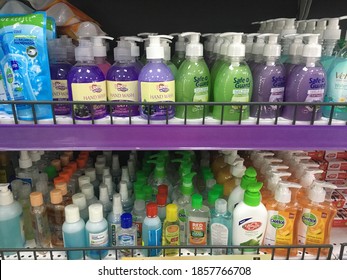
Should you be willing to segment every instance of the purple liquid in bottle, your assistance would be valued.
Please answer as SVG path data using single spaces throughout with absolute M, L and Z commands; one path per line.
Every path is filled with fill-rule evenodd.
M 292 71 L 298 64 L 288 63 L 284 63 L 284 66 L 286 70 L 286 77 L 290 77 L 289 76 Z
M 106 76 L 108 92 L 108 100 L 116 102 L 139 102 L 138 89 L 138 79 L 139 71 L 136 67 L 136 64 L 132 62 L 120 62 L 118 61 L 110 68 Z M 139 106 L 115 105 L 112 109 L 111 116 L 122 117 L 135 116 L 139 115 Z
M 324 69 L 318 62 L 315 67 L 307 67 L 304 65 L 297 65 L 292 71 L 287 81 L 287 86 L 285 91 L 284 102 L 307 102 L 311 103 L 316 102 L 323 102 L 326 85 L 326 75 Z M 322 115 L 320 106 L 312 106 L 308 105 L 306 106 L 297 106 L 296 120 L 301 121 L 311 121 L 315 108 L 315 120 L 321 119 Z M 282 117 L 292 120 L 294 119 L 295 106 L 288 106 L 283 107 Z
M 285 69 L 283 65 L 279 63 L 275 63 L 271 65 L 267 65 L 264 63 L 254 66 L 252 70 L 253 76 L 253 87 L 252 102 L 282 102 L 286 83 Z M 260 118 L 276 118 L 276 113 L 277 107 L 280 111 L 280 106 L 265 105 L 259 106 L 251 105 L 251 111 L 250 115 L 253 117 L 257 117 L 260 112 Z
M 107 101 L 106 84 L 104 75 L 98 66 L 97 66 L 92 62 L 79 62 L 74 66 L 72 67 L 68 75 L 68 81 L 69 99 L 75 101 L 85 101 L 86 103 L 91 101 L 95 102 L 102 101 Z M 92 116 L 96 119 L 104 118 L 107 114 L 106 105 L 89 105 L 85 104 L 83 105 L 74 105 L 74 112 L 76 120 L 92 120 Z
M 164 64 L 162 59 L 149 59 L 148 62 L 142 69 L 139 76 L 139 86 L 140 100 L 143 102 L 166 102 L 170 103 L 175 101 L 175 96 L 174 77 L 169 67 L 165 64 Z M 169 119 L 174 117 L 175 111 L 173 106 L 165 106 L 157 105 L 151 106 L 143 105 L 140 109 L 140 113 L 142 117 L 147 119 L 149 114 L 151 120 L 165 120 L 168 115 Z
M 50 63 L 50 70 L 52 85 L 53 101 L 69 101 L 68 84 L 67 79 L 69 71 L 71 70 L 72 66 L 69 62 L 58 62 L 56 63 Z M 54 111 L 55 115 L 66 115 L 70 114 L 70 105 L 62 104 L 54 105 Z

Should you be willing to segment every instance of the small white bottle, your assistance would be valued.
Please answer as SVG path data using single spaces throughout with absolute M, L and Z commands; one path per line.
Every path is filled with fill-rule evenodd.
M 122 246 L 126 247 L 120 250 L 117 250 L 117 258 L 119 259 L 123 257 L 130 257 L 134 254 L 130 248 L 131 247 L 136 246 L 137 242 L 137 230 L 136 226 L 133 226 L 132 221 L 132 215 L 129 213 L 123 213 L 121 216 L 121 225 L 122 226 L 117 229 L 116 237 L 118 246 Z
M 94 188 L 94 192 L 97 197 L 98 197 L 99 193 L 99 188 L 100 182 L 97 178 L 96 176 L 96 172 L 95 168 L 87 168 L 85 171 L 85 175 L 89 177 L 90 177 L 90 182 L 93 186 Z
M 144 200 L 140 200 L 136 199 L 134 203 L 134 207 L 132 212 L 133 222 L 137 229 L 137 245 L 140 246 L 142 245 L 142 228 L 143 222 L 146 216 L 146 205 Z
M 133 206 L 133 201 L 130 196 L 128 192 L 128 187 L 127 182 L 122 180 L 121 182 L 120 180 L 120 188 L 119 192 L 121 196 L 121 199 L 124 212 L 129 213 L 131 213 Z
M 101 182 L 103 178 L 103 171 L 106 166 L 107 165 L 103 162 L 96 162 L 95 165 L 96 177 L 99 182 Z
M 91 178 L 85 175 L 82 176 L 81 175 L 78 179 L 78 183 L 80 191 L 81 189 L 84 184 L 88 184 L 91 183 L 90 179 Z
M 80 215 L 81 218 L 86 222 L 87 222 L 89 218 L 89 214 L 87 205 L 87 201 L 85 195 L 82 193 L 77 193 L 72 196 L 72 200 L 73 204 L 77 205 L 79 209 Z
M 123 210 L 121 200 L 121 196 L 118 192 L 113 195 L 113 208 L 112 212 L 110 212 L 107 218 L 109 230 L 110 245 L 113 246 L 119 245 L 117 243 L 116 234 L 117 230 L 120 226 L 121 222 L 121 218 L 120 218 L 123 213 Z
M 62 228 L 63 232 L 64 247 L 67 248 L 82 247 L 86 247 L 87 243 L 86 242 L 85 228 L 85 224 L 84 220 L 80 217 L 79 210 L 78 206 L 74 204 L 70 204 L 65 207 L 65 221 Z M 69 260 L 74 260 L 83 259 L 83 251 L 68 251 L 67 254 Z
M 103 183 L 102 182 L 99 188 L 100 196 L 99 194 L 99 199 L 100 201 L 103 205 L 103 210 L 104 216 L 106 219 L 108 215 L 112 210 L 112 204 L 109 198 L 108 190 L 106 185 Z
M 117 185 L 120 180 L 121 176 L 121 172 L 119 158 L 118 154 L 114 154 L 112 157 L 112 165 L 111 172 L 113 179 L 113 183 L 114 181 Z
M 103 217 L 103 207 L 101 203 L 94 203 L 88 207 L 89 213 L 89 219 L 86 224 L 86 228 L 87 246 L 90 247 L 107 247 L 109 243 L 108 230 L 108 226 L 107 222 Z M 108 253 L 108 250 L 89 250 L 86 255 L 92 259 L 102 259 L 106 257 Z
M 261 202 L 261 195 L 260 190 L 263 183 L 257 182 L 248 184 L 244 196 L 243 201 L 238 203 L 233 212 L 232 242 L 232 245 L 239 246 L 251 246 L 251 249 L 243 249 L 243 253 L 240 249 L 234 249 L 234 254 L 253 254 L 257 252 L 256 246 L 262 245 L 264 237 L 267 224 L 267 211 L 265 207 Z
M 116 186 L 114 182 L 112 180 L 112 176 L 110 175 L 104 175 L 103 178 L 103 183 L 106 184 L 108 191 L 108 195 L 109 193 L 110 200 L 112 200 L 114 192 L 115 192 Z
M 30 184 L 33 191 L 35 190 L 36 183 L 39 175 L 39 171 L 37 167 L 32 165 L 32 161 L 29 155 L 28 151 L 21 151 L 20 153 L 20 157 L 18 161 L 19 163 L 19 167 L 16 171 L 16 177 L 26 183 Z
M 94 188 L 92 184 L 88 183 L 86 184 L 84 184 L 81 188 L 81 192 L 85 195 L 87 202 L 87 204 L 88 206 L 94 203 L 97 203 L 98 201 L 97 197 L 94 194 Z

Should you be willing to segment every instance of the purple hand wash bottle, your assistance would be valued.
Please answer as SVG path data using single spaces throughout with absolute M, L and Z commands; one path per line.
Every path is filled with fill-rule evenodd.
M 252 68 L 253 80 L 253 89 L 252 102 L 282 102 L 285 89 L 286 79 L 284 66 L 279 60 L 281 53 L 281 46 L 277 43 L 279 34 L 263 34 L 258 36 L 258 39 L 264 37 L 269 37 L 268 42 L 264 45 L 263 62 Z M 252 105 L 250 115 L 253 117 L 259 117 L 263 119 L 271 119 L 276 117 L 276 111 L 281 109 L 280 106 L 272 105 Z
M 303 64 L 296 66 L 291 72 L 288 78 L 284 99 L 285 102 L 306 102 L 310 103 L 319 102 L 323 102 L 326 89 L 326 73 L 320 62 L 322 48 L 318 41 L 319 34 L 304 34 L 303 37 L 308 37 L 308 43 L 304 46 L 302 55 L 303 59 Z M 297 109 L 295 119 L 299 121 L 305 121 L 318 120 L 322 117 L 321 108 L 320 106 L 305 105 L 307 106 L 297 106 Z M 283 108 L 282 117 L 292 120 L 294 119 L 295 110 L 295 106 L 288 105 Z
M 115 62 L 109 70 L 106 77 L 107 83 L 108 100 L 114 102 L 139 102 L 138 89 L 138 81 L 139 71 L 135 63 L 135 58 L 131 56 L 131 46 L 128 42 L 120 40 L 114 50 L 114 58 Z M 112 116 L 118 117 L 122 117 L 135 116 L 139 115 L 139 106 L 137 105 L 132 106 L 122 105 L 114 105 L 112 109 Z
M 148 118 L 151 120 L 164 120 L 168 117 L 169 119 L 174 117 L 175 111 L 173 106 L 169 104 L 175 102 L 175 82 L 173 74 L 168 66 L 164 62 L 164 49 L 160 43 L 160 38 L 165 38 L 172 39 L 172 36 L 160 35 L 149 36 L 149 45 L 146 49 L 147 63 L 142 69 L 139 76 L 139 90 L 141 102 L 154 102 L 169 103 L 166 105 L 142 105 L 140 108 L 140 113 L 143 118 Z
M 51 81 L 52 85 L 53 101 L 67 101 L 69 100 L 67 76 L 72 67 L 72 66 L 67 60 L 67 48 L 62 44 L 61 39 L 54 39 L 49 41 L 48 41 L 50 64 Z M 54 105 L 54 115 L 66 115 L 70 114 L 70 105 L 62 104 Z
M 71 69 L 68 75 L 68 81 L 69 99 L 73 101 L 84 101 L 84 104 L 73 105 L 73 111 L 76 120 L 89 121 L 93 119 L 95 120 L 103 118 L 107 115 L 106 105 L 94 104 L 88 104 L 88 102 L 98 102 L 107 101 L 106 83 L 104 74 L 94 62 L 93 50 L 91 42 L 86 39 L 79 39 L 79 45 L 75 50 L 75 55 L 77 63 Z

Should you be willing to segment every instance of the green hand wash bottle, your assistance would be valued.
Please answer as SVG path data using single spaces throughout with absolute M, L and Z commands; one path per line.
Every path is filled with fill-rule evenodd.
M 245 61 L 245 46 L 242 42 L 242 37 L 243 33 L 235 33 L 232 37 L 232 42 L 228 48 L 228 63 L 223 65 L 218 72 L 216 78 L 214 85 L 214 102 L 249 102 L 251 98 L 253 84 L 252 75 L 249 67 Z M 244 120 L 249 118 L 249 106 L 242 106 L 242 111 L 240 106 L 231 105 L 229 106 L 224 106 L 224 111 L 222 110 L 222 106 L 213 106 L 213 118 L 219 120 L 223 119 L 225 121 L 238 121 L 241 113 L 241 119 Z
M 184 37 L 190 36 L 190 40 L 186 47 L 186 60 L 181 65 L 176 76 L 176 102 L 208 102 L 210 93 L 210 75 L 208 67 L 203 57 L 203 46 L 200 42 L 200 33 L 190 32 L 180 34 Z M 205 115 L 207 115 L 209 110 L 206 105 L 205 110 L 203 105 L 191 105 L 189 106 L 177 106 L 175 116 L 178 118 L 185 118 L 185 113 L 187 119 L 198 119 L 203 117 L 205 111 Z

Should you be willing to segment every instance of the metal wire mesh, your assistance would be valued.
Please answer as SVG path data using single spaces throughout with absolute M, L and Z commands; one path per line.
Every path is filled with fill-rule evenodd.
M 342 260 L 347 260 L 347 243 L 342 243 L 340 249 L 339 259 Z

